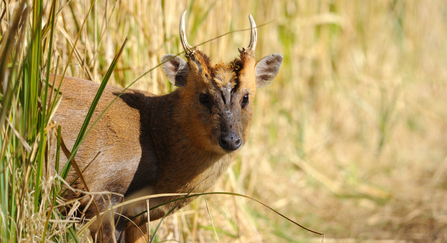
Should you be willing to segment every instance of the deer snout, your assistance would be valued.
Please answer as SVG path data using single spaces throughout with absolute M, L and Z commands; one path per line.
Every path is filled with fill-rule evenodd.
M 233 151 L 237 150 L 241 145 L 242 143 L 241 139 L 238 135 L 233 132 L 230 131 L 221 137 L 219 141 L 219 145 L 224 149 L 226 150 Z

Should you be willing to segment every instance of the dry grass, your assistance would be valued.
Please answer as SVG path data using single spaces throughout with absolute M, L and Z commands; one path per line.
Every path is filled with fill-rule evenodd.
M 285 59 L 280 75 L 272 85 L 259 91 L 256 98 L 254 122 L 249 143 L 242 150 L 238 159 L 213 190 L 242 193 L 260 200 L 307 227 L 325 233 L 327 238 L 352 239 L 340 242 L 371 240 L 401 240 L 405 242 L 447 242 L 447 108 L 447 31 L 446 27 L 447 5 L 444 1 L 327 1 L 290 0 L 278 1 L 146 1 L 99 1 L 87 21 L 87 28 L 83 29 L 74 59 L 66 59 L 91 1 L 73 1 L 63 7 L 57 18 L 55 57 L 61 58 L 59 67 L 52 66 L 53 72 L 61 72 L 65 63 L 70 62 L 69 75 L 99 81 L 125 38 L 130 38 L 113 77 L 114 84 L 125 86 L 159 63 L 161 55 L 181 52 L 178 36 L 178 21 L 183 10 L 189 10 L 187 30 L 190 43 L 195 45 L 230 31 L 249 28 L 248 13 L 252 13 L 258 25 L 267 24 L 258 30 L 257 58 L 273 53 L 282 53 Z M 315 236 L 291 224 L 254 202 L 229 196 L 210 196 L 200 198 L 183 210 L 165 221 L 158 235 L 159 239 L 180 242 L 277 242 L 305 242 Z M 229 61 L 238 55 L 237 48 L 248 44 L 249 32 L 236 32 L 200 46 L 215 61 Z M 131 86 L 160 94 L 167 93 L 171 88 L 158 67 Z M 2 21 L 2 29 L 7 28 L 7 21 Z

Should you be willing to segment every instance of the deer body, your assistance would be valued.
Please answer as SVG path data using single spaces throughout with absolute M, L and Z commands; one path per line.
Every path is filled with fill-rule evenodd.
M 83 174 L 90 191 L 94 192 L 103 191 L 115 192 L 124 195 L 143 189 L 149 189 L 153 194 L 160 193 L 179 192 L 206 191 L 229 165 L 229 160 L 221 158 L 231 156 L 202 151 L 193 147 L 185 135 L 190 126 L 174 125 L 176 120 L 181 120 L 182 108 L 185 104 L 179 99 L 178 91 L 164 96 L 156 96 L 146 92 L 135 90 L 129 90 L 121 95 L 99 120 L 92 131 L 86 136 L 85 143 L 80 148 L 75 158 L 81 168 L 87 168 Z M 63 99 L 53 120 L 57 123 L 62 125 L 62 137 L 68 148 L 72 148 L 87 112 L 99 85 L 91 81 L 74 78 L 65 78 L 61 87 Z M 96 119 L 108 105 L 124 89 L 107 85 L 91 121 Z M 164 215 L 164 214 L 151 212 L 151 219 L 157 219 Z M 78 189 L 85 190 L 82 183 L 78 180 L 74 183 Z M 77 173 L 70 173 L 67 182 L 75 178 Z M 76 198 L 80 196 L 69 193 L 68 198 Z M 92 211 L 90 216 L 96 216 Z
M 180 36 L 186 53 L 187 61 L 175 55 L 166 55 L 162 58 L 164 70 L 169 81 L 180 88 L 171 93 L 163 96 L 158 96 L 139 90 L 128 90 L 119 95 L 124 89 L 112 86 L 106 88 L 92 118 L 92 123 L 116 97 L 120 95 L 87 136 L 76 154 L 75 160 L 83 172 L 83 176 L 90 192 L 108 191 L 124 195 L 126 199 L 139 195 L 167 193 L 186 193 L 207 191 L 222 173 L 226 171 L 234 154 L 247 140 L 252 120 L 252 102 L 257 87 L 261 87 L 270 83 L 278 72 L 282 62 L 282 56 L 278 54 L 267 56 L 257 63 L 254 58 L 254 50 L 256 43 L 256 27 L 251 17 L 252 31 L 252 39 L 249 46 L 240 50 L 240 57 L 229 64 L 211 64 L 207 56 L 189 45 L 184 34 L 184 13 L 180 26 Z M 74 78 L 66 78 L 61 81 L 59 76 L 53 76 L 57 82 L 62 82 L 61 89 L 63 98 L 53 120 L 62 126 L 62 138 L 70 151 L 72 148 L 89 107 L 99 86 L 93 82 Z M 116 229 L 116 237 L 119 241 L 134 242 L 138 238 L 139 230 L 134 230 L 132 226 L 127 229 L 124 220 L 119 220 Z M 150 219 L 154 220 L 163 217 L 172 207 L 181 208 L 193 199 L 188 199 L 165 205 L 149 212 Z M 112 196 L 109 201 L 96 194 L 94 199 L 99 211 L 104 211 L 110 206 L 122 201 L 119 196 Z M 127 217 L 132 217 L 146 209 L 135 205 L 121 212 Z M 171 200 L 176 197 L 162 197 L 149 200 L 152 207 Z M 69 191 L 64 197 L 71 199 L 82 197 L 82 193 L 78 191 Z M 106 241 L 113 234 L 110 227 L 104 227 L 102 240 Z M 78 178 L 72 186 L 81 191 L 88 190 Z M 86 212 L 86 217 L 90 218 L 96 215 L 96 209 L 90 205 Z M 73 169 L 67 178 L 68 182 L 75 180 L 77 175 Z M 89 197 L 84 197 L 81 201 L 82 206 L 89 204 Z M 140 217 L 136 224 L 141 225 L 148 220 Z M 92 236 L 98 231 L 98 226 L 91 226 Z M 62 158 L 62 165 L 67 162 L 67 158 Z

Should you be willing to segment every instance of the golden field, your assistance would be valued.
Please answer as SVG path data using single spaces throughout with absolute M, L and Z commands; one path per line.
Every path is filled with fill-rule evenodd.
M 67 75 L 89 79 L 100 82 L 124 40 L 128 40 L 111 78 L 113 85 L 142 89 L 162 95 L 173 89 L 165 77 L 161 67 L 155 68 L 164 54 L 183 52 L 178 35 L 178 24 L 183 11 L 188 10 L 187 36 L 190 43 L 209 55 L 213 62 L 229 62 L 239 55 L 238 48 L 249 43 L 248 15 L 252 14 L 258 26 L 257 59 L 273 53 L 281 53 L 285 57 L 280 73 L 272 85 L 258 90 L 255 102 L 255 114 L 249 140 L 228 172 L 219 181 L 212 191 L 240 193 L 261 201 L 300 224 L 325 235 L 323 242 L 447 242 L 447 98 L 447 2 L 439 0 L 429 1 L 382 0 L 374 1 L 322 0 L 242 1 L 130 1 L 62 1 L 58 3 L 51 66 L 51 73 L 61 73 L 67 65 Z M 302 229 L 252 200 L 226 195 L 210 195 L 199 199 L 164 221 L 154 240 L 159 242 L 322 242 L 322 237 Z M 0 4 L 5 13 L 1 23 L 3 37 L 19 2 Z M 43 1 L 43 24 L 48 21 L 51 1 Z M 36 227 L 24 233 L 23 239 L 39 239 L 27 236 L 43 232 Z M 2 168 L 7 168 L 6 157 L 2 157 Z M 81 236 L 78 240 L 87 242 L 92 239 Z M 75 51 L 69 59 L 75 42 Z M 87 14 L 92 3 L 95 7 Z

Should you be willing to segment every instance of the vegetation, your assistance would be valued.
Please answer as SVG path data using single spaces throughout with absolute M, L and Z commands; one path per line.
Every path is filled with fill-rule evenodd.
M 50 88 L 48 73 L 63 74 L 121 86 L 143 89 L 158 94 L 168 93 L 173 89 L 166 80 L 161 68 L 156 68 L 163 54 L 182 52 L 178 36 L 178 25 L 181 13 L 188 9 L 188 40 L 193 45 L 204 44 L 199 47 L 215 61 L 230 61 L 238 55 L 237 48 L 249 43 L 249 32 L 240 30 L 249 28 L 248 14 L 252 14 L 258 26 L 257 58 L 276 52 L 286 57 L 281 72 L 272 85 L 258 91 L 255 103 L 255 115 L 250 138 L 231 168 L 215 186 L 214 191 L 241 193 L 259 200 L 308 228 L 325 233 L 325 242 L 350 242 L 369 240 L 404 240 L 410 242 L 447 242 L 447 139 L 447 84 L 447 4 L 440 0 L 426 2 L 398 0 L 368 1 L 289 0 L 275 1 L 137 1 L 14 1 L 0 3 L 0 105 L 0 238 L 2 242 L 38 242 L 91 241 L 86 233 L 80 234 L 84 225 L 79 219 L 62 217 L 58 209 L 65 204 L 60 197 L 61 177 L 45 177 L 48 160 L 45 149 L 57 145 L 58 129 L 50 120 L 61 97 Z M 252 200 L 228 195 L 210 195 L 200 197 L 189 206 L 163 221 L 153 241 L 194 242 L 321 242 L 321 238 L 294 225 Z M 128 39 L 112 73 L 115 58 L 127 37 Z M 207 41 L 229 32 L 222 37 Z

